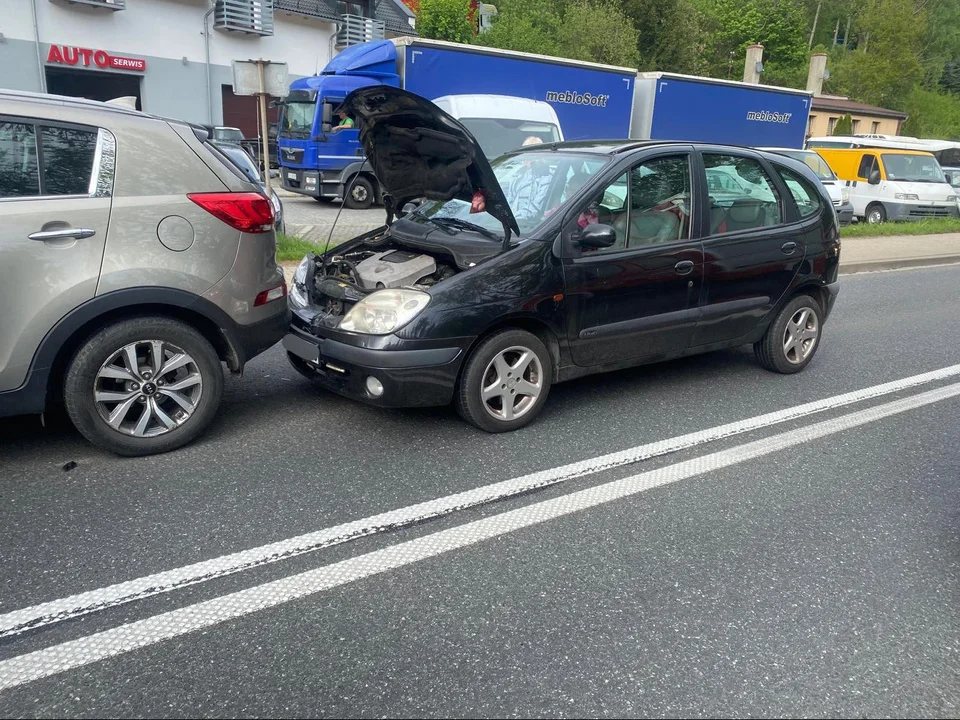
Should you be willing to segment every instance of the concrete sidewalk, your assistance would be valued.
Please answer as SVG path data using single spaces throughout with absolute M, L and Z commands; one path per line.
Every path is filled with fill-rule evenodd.
M 881 237 L 849 238 L 841 238 L 841 270 L 844 274 L 934 265 L 960 263 L 960 233 L 946 233 L 930 235 L 901 235 Z
M 902 235 L 882 237 L 846 238 L 841 240 L 841 274 L 847 274 L 936 265 L 960 263 L 960 232 L 930 235 Z M 282 262 L 289 285 L 298 262 Z M 368 227 L 355 234 L 374 228 Z

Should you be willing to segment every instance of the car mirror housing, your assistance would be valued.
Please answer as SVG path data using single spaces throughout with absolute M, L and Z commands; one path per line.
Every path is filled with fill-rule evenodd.
M 879 170 L 873 170 L 870 175 L 868 180 L 868 184 L 873 185 L 878 185 L 881 181 L 881 176 Z
M 600 224 L 592 224 L 584 228 L 577 239 L 577 243 L 583 248 L 600 249 L 612 247 L 616 242 L 617 238 L 616 230 L 608 225 Z

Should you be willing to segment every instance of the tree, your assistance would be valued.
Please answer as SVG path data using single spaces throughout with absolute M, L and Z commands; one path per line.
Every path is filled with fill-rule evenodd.
M 508 0 L 497 5 L 498 13 L 490 30 L 477 36 L 473 42 L 486 46 L 636 68 L 638 64 L 637 33 L 618 5 L 612 0 L 574 0 L 568 3 L 546 3 L 541 0 Z
M 764 45 L 764 82 L 772 84 L 788 82 L 802 86 L 807 62 L 808 31 L 804 7 L 796 0 L 715 0 L 712 5 L 701 1 L 703 22 L 702 33 L 708 38 L 705 48 L 705 64 L 709 73 L 717 77 L 730 77 L 735 80 L 742 76 L 746 46 L 756 43 Z
M 416 23 L 416 27 L 420 36 L 425 38 L 464 43 L 469 42 L 473 35 L 472 28 L 469 20 L 470 8 L 468 0 L 420 0 Z
M 946 91 L 954 94 L 960 96 L 960 59 L 956 59 L 946 63 L 939 82 L 940 87 Z
M 837 136 L 848 136 L 853 134 L 853 121 L 850 114 L 846 114 L 839 118 L 835 125 L 832 135 Z
M 496 4 L 498 12 L 490 29 L 474 38 L 475 44 L 523 52 L 551 55 L 561 55 L 558 37 L 564 7 L 562 3 L 545 3 L 540 0 L 499 0 Z
M 635 68 L 639 65 L 638 33 L 618 5 L 612 0 L 576 0 L 565 9 L 559 30 L 558 39 L 563 55 L 568 58 Z
M 904 0 L 867 0 L 862 14 L 856 23 L 858 42 L 855 50 L 847 51 L 840 50 L 832 55 L 830 89 L 842 92 L 857 100 L 875 105 L 900 109 L 909 93 L 923 78 L 924 73 L 920 53 L 921 41 L 925 31 L 926 16 Z
M 700 14 L 690 0 L 625 0 L 622 4 L 624 13 L 638 33 L 639 69 L 644 70 L 659 70 L 686 73 L 698 73 L 702 51 L 699 23 Z
M 953 95 L 924 89 L 917 86 L 907 97 L 904 104 L 904 110 L 910 115 L 902 129 L 903 133 L 911 136 L 935 138 L 949 140 L 960 140 L 960 99 Z

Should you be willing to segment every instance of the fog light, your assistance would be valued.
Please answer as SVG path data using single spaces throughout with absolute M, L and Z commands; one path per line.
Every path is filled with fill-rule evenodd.
M 367 391 L 371 396 L 377 398 L 383 395 L 384 391 L 384 388 L 381 382 L 376 378 L 372 376 L 368 376 L 365 383 Z

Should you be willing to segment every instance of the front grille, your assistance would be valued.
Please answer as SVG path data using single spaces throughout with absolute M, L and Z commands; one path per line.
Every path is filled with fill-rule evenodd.
M 917 206 L 909 208 L 909 217 L 950 217 L 954 215 L 954 210 L 948 207 L 924 206 Z
M 286 163 L 297 165 L 303 164 L 304 149 L 300 148 L 283 148 L 280 152 L 282 160 Z

